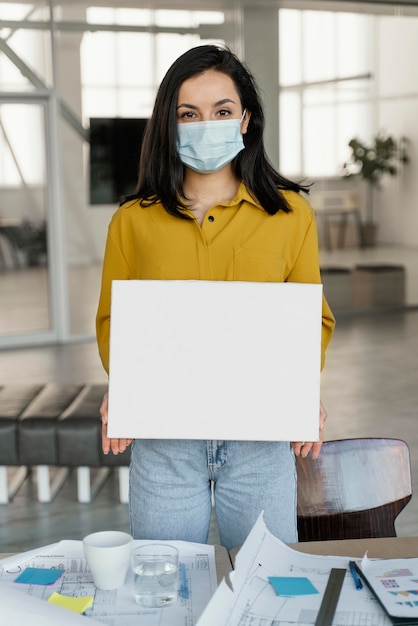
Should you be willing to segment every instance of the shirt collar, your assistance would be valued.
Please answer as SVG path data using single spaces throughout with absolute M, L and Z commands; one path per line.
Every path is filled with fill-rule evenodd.
M 248 190 L 243 182 L 241 182 L 235 195 L 230 201 L 220 204 L 226 207 L 239 205 L 244 202 L 249 203 L 253 205 L 258 208 L 261 208 L 259 203 L 255 200 Z

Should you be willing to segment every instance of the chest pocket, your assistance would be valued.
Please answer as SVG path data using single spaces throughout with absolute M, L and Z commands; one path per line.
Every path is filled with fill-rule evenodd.
M 236 248 L 234 251 L 234 257 L 233 280 L 239 281 L 258 282 L 285 282 L 285 270 L 286 266 L 285 259 L 278 254 L 267 250 L 263 250 L 247 248 Z

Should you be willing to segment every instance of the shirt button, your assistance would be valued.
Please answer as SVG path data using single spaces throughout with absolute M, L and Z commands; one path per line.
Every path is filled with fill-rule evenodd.
M 209 223 L 210 222 L 214 222 L 215 219 L 214 216 L 210 215 L 208 218 Z

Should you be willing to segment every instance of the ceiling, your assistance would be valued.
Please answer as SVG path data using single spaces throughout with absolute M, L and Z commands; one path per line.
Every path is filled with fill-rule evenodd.
M 56 6 L 64 5 L 103 6 L 137 8 L 170 9 L 205 10 L 214 10 L 235 9 L 243 7 L 249 8 L 264 7 L 277 8 L 281 7 L 306 8 L 313 5 L 323 5 L 322 8 L 343 9 L 350 6 L 361 5 L 362 11 L 367 5 L 418 6 L 418 0 L 401 0 L 395 1 L 389 0 L 354 0 L 235 0 L 116 0 L 50 0 Z M 7 0 L 17 4 L 29 4 L 43 6 L 50 4 L 48 0 Z

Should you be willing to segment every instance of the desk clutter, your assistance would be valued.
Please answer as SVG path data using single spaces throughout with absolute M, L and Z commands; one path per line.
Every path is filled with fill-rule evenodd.
M 418 625 L 418 558 L 367 558 L 367 548 L 375 545 L 376 539 L 364 540 L 364 557 L 358 557 L 358 548 L 345 541 L 337 542 L 331 556 L 326 556 L 311 545 L 312 553 L 304 552 L 286 545 L 269 532 L 261 513 L 241 548 L 231 552 L 229 567 L 219 566 L 218 555 L 224 548 L 181 541 L 160 542 L 178 549 L 177 597 L 175 602 L 162 607 L 145 607 L 135 601 L 135 573 L 128 568 L 124 582 L 117 589 L 105 590 L 96 587 L 84 554 L 81 541 L 65 540 L 0 560 L 0 600 L 5 623 L 23 624 L 29 622 L 33 626 L 97 624 L 112 626 L 212 626 L 276 625 L 327 626 L 338 624 L 372 626 L 389 626 L 393 624 Z M 152 545 L 145 541 L 132 541 L 132 547 Z M 407 538 L 415 543 L 412 555 L 418 544 L 418 538 Z
M 30 471 L 36 472 L 38 497 L 39 502 L 51 502 L 73 468 L 77 473 L 77 497 L 79 502 L 90 502 L 113 469 L 119 473 L 119 493 L 121 502 L 128 502 L 128 478 L 130 451 L 117 455 L 104 455 L 101 449 L 101 421 L 99 410 L 107 385 L 46 384 L 42 385 L 11 385 L 0 388 L 0 503 L 7 503 L 12 499 Z M 8 480 L 7 466 L 17 468 L 12 480 Z M 95 480 L 91 480 L 90 471 L 93 467 L 97 469 Z M 53 476 L 52 467 L 57 469 Z
M 415 599 L 418 594 L 418 558 L 376 560 L 365 557 L 355 560 L 356 572 L 354 577 L 350 564 L 353 556 L 323 556 L 319 554 L 302 553 L 286 545 L 270 533 L 261 514 L 244 544 L 235 555 L 234 570 L 230 575 L 230 587 L 224 580 L 219 586 L 199 621 L 198 626 L 226 626 L 274 624 L 280 626 L 290 624 L 324 626 L 335 624 L 350 624 L 354 626 L 388 626 L 392 624 L 418 625 L 418 603 Z M 366 584 L 358 585 L 358 574 Z M 341 542 L 347 548 L 346 542 Z
M 218 572 L 225 576 L 231 569 L 230 560 L 227 570 L 216 554 L 221 550 L 227 555 L 226 549 L 217 546 L 178 541 L 160 543 L 176 549 L 179 555 L 178 584 L 178 596 L 172 604 L 159 608 L 147 607 L 137 603 L 135 595 L 135 572 L 127 565 L 121 586 L 105 590 L 96 586 L 85 555 L 82 541 L 62 540 L 55 544 L 48 545 L 3 559 L 0 563 L 0 600 L 2 615 L 2 623 L 22 625 L 28 623 L 32 626 L 70 626 L 106 624 L 110 626 L 195 626 L 218 585 Z M 132 549 L 153 544 L 143 541 L 132 541 Z

